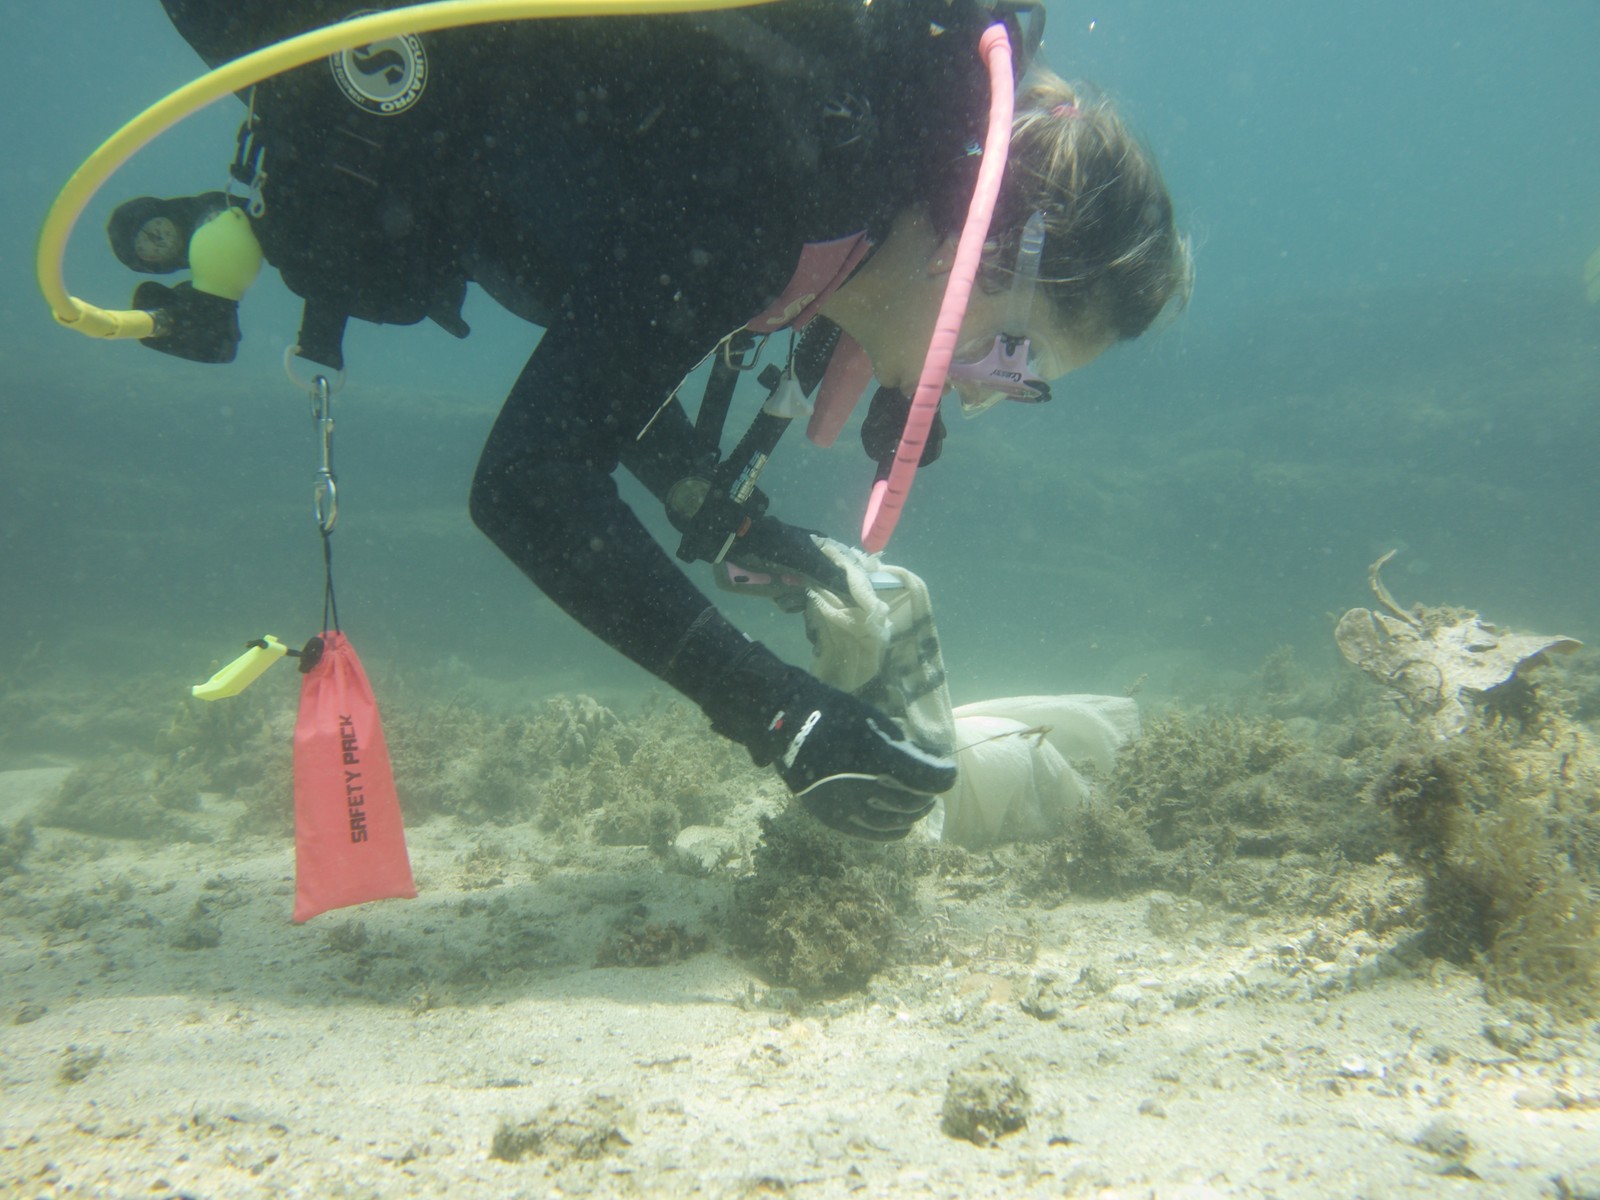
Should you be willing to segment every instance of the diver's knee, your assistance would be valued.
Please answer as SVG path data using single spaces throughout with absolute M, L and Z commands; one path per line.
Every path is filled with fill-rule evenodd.
M 468 508 L 471 519 L 478 530 L 492 540 L 498 540 L 497 534 L 504 529 L 506 508 L 501 496 L 501 486 L 496 477 L 499 473 L 481 465 L 474 476 L 468 497 Z
M 562 542 L 562 525 L 585 511 L 594 485 L 585 469 L 553 460 L 523 463 L 479 464 L 469 495 L 469 515 L 479 530 L 503 548 L 509 543 L 535 551 L 545 542 Z

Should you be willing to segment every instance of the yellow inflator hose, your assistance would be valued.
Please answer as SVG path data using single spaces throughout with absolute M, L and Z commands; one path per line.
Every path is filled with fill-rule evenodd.
M 154 329 L 151 314 L 141 310 L 105 310 L 72 296 L 65 287 L 64 255 L 73 227 L 98 189 L 129 159 L 152 140 L 204 106 L 282 72 L 350 48 L 393 37 L 464 26 L 549 17 L 653 15 L 747 7 L 773 0 L 437 0 L 427 3 L 362 16 L 276 43 L 229 62 L 168 95 L 119 129 L 78 167 L 56 198 L 42 226 L 37 253 L 37 278 L 42 292 L 58 323 L 93 337 L 119 339 L 150 337 Z

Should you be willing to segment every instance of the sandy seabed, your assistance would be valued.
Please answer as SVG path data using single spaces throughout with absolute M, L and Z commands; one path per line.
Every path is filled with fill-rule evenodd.
M 1535 1008 L 1490 1004 L 1476 975 L 1439 962 L 1406 963 L 1361 930 L 1335 935 L 1314 920 L 1214 915 L 1171 895 L 1027 905 L 999 879 L 923 880 L 926 918 L 864 990 L 821 1001 L 765 984 L 719 937 L 730 904 L 732 866 L 703 875 L 640 847 L 592 847 L 552 864 L 533 825 L 488 826 L 443 815 L 414 827 L 409 840 L 421 895 L 290 923 L 293 851 L 283 838 L 260 835 L 162 845 L 41 827 L 6 891 L 0 923 L 0 1194 L 23 1197 L 1058 1196 L 1143 1197 L 1600 1197 L 1600 1043 L 1592 1027 L 1553 1024 Z M 59 787 L 64 768 L 0 773 L 0 823 L 21 823 Z M 618 929 L 683 932 L 659 965 L 615 965 Z M 1025 1122 L 1012 1132 L 945 1128 L 988 1079 L 991 1125 Z M 212 796 L 210 819 L 226 825 L 229 805 Z

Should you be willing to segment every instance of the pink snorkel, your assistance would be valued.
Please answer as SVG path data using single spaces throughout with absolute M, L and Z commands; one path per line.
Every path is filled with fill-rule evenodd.
M 989 26 L 980 38 L 979 49 L 990 75 L 991 101 L 984 149 L 978 177 L 920 378 L 888 477 L 874 481 L 863 523 L 861 544 L 870 553 L 884 550 L 898 521 L 922 455 L 924 445 L 943 392 L 997 201 L 1009 147 L 1014 108 L 1014 88 L 1011 45 L 1003 23 Z

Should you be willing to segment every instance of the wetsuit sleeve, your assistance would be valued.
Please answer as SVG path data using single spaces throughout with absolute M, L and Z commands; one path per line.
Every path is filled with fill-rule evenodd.
M 620 497 L 612 474 L 623 459 L 652 491 L 663 490 L 680 474 L 656 434 L 666 432 L 669 445 L 693 446 L 693 432 L 681 408 L 664 415 L 669 423 L 642 445 L 634 439 L 657 406 L 695 362 L 703 338 L 673 334 L 670 321 L 644 319 L 627 328 L 576 322 L 559 323 L 547 332 L 516 383 L 488 439 L 473 484 L 471 510 L 476 524 L 544 593 L 593 634 L 701 705 L 716 695 L 721 668 L 745 646 L 745 638 L 720 615 Z
M 475 476 L 470 509 L 477 524 L 542 591 L 600 639 L 702 705 L 716 694 L 722 671 L 747 643 L 622 500 L 611 475 L 623 464 L 657 496 L 695 465 L 700 449 L 682 407 L 660 405 L 719 339 L 763 309 L 791 275 L 804 233 L 794 215 L 794 180 L 784 145 L 774 142 L 760 77 L 728 75 L 724 52 L 687 22 L 664 21 L 518 31 L 539 63 L 539 95 L 507 114 L 499 149 L 481 159 L 475 193 L 494 201 L 481 224 L 532 239 L 570 268 L 560 294 L 551 296 L 551 322 L 497 418 Z M 635 440 L 654 415 L 657 421 L 643 441 Z M 577 111 L 568 93 L 585 97 Z
M 717 461 L 716 449 L 702 442 L 681 403 L 675 397 L 656 415 L 644 437 L 626 439 L 621 449 L 621 463 L 657 499 L 665 503 L 670 488 L 692 472 L 709 470 Z

